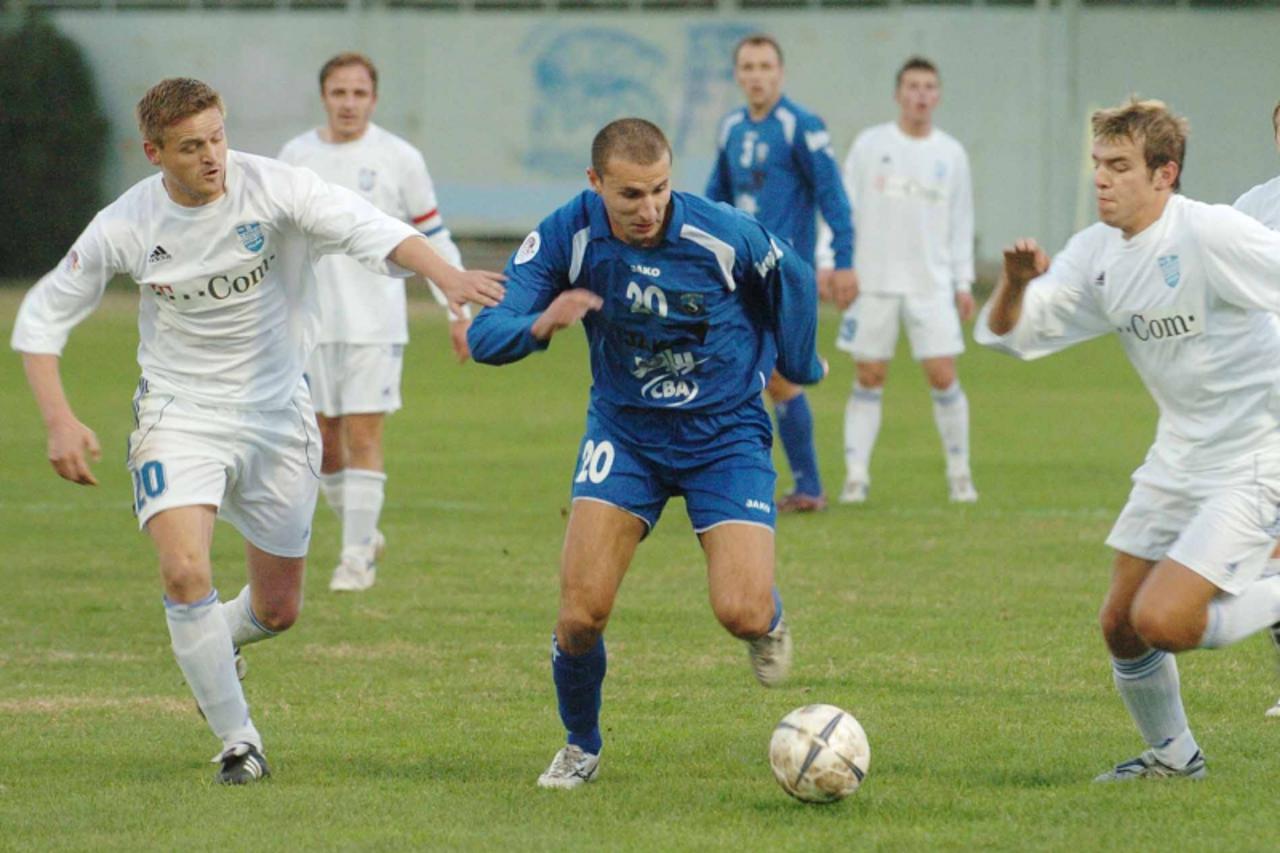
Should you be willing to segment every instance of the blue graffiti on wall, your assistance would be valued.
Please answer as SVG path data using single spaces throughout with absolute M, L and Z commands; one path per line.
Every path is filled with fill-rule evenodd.
M 551 178 L 576 178 L 582 175 L 593 136 L 607 122 L 622 116 L 639 116 L 653 121 L 668 132 L 677 156 L 690 146 L 709 156 L 714 147 L 716 122 L 738 99 L 732 76 L 732 48 L 741 37 L 755 30 L 745 24 L 693 24 L 686 29 L 685 58 L 681 69 L 673 69 L 671 54 L 658 44 L 622 29 L 594 26 L 537 28 L 523 49 L 532 54 L 531 67 L 534 83 L 534 99 L 529 115 L 529 147 L 521 160 L 530 171 Z

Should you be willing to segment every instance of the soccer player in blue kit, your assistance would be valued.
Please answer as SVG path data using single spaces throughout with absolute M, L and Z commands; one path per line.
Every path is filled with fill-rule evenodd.
M 709 199 L 729 203 L 758 219 L 771 232 L 790 241 L 805 262 L 814 263 L 818 209 L 833 231 L 834 270 L 830 275 L 831 297 L 843 311 L 857 296 L 858 283 L 853 267 L 853 229 L 850 204 L 830 144 L 830 137 L 822 119 L 783 95 L 783 60 L 780 45 L 770 35 L 756 34 L 741 39 L 734 52 L 734 76 L 748 103 L 725 117 L 721 125 L 718 156 L 705 192 Z M 814 445 L 812 413 L 802 387 L 775 372 L 767 387 L 774 404 L 778 430 L 795 482 L 795 489 L 779 502 L 779 511 L 818 511 L 826 506 Z
M 767 687 L 782 681 L 791 666 L 791 640 L 774 583 L 775 474 L 770 455 L 772 433 L 760 395 L 774 366 L 793 383 L 812 384 L 822 379 L 827 369 L 816 353 L 816 285 L 812 268 L 749 216 L 671 188 L 671 147 L 658 126 L 629 117 L 607 124 L 594 139 L 588 176 L 591 187 L 547 218 L 526 239 L 507 265 L 507 293 L 500 304 L 480 312 L 467 333 L 475 361 L 503 365 L 545 348 L 554 334 L 581 321 L 588 337 L 593 385 L 572 490 L 573 503 L 562 555 L 560 607 L 552 645 L 553 678 L 568 742 L 537 781 L 541 787 L 574 788 L 594 778 L 602 744 L 598 717 L 607 660 L 602 636 L 621 582 L 639 543 L 655 525 L 668 498 L 681 495 L 706 556 L 712 609 L 727 631 L 746 641 L 757 679 Z

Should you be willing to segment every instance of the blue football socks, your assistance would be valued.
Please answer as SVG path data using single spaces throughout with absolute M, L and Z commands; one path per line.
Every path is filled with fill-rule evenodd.
M 795 481 L 795 492 L 816 497 L 824 494 L 819 474 L 814 443 L 814 422 L 806 394 L 801 394 L 785 402 L 775 402 L 777 430 Z
M 588 753 L 598 754 L 603 746 L 599 726 L 599 713 L 601 705 L 602 685 L 607 670 L 606 653 L 603 637 L 585 654 L 574 656 L 562 651 L 553 634 L 552 655 L 553 680 L 556 688 L 560 718 L 568 732 L 568 743 L 578 746 Z

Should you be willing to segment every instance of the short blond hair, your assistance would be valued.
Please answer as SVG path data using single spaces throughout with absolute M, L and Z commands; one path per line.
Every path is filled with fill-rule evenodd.
M 1152 99 L 1140 100 L 1135 95 L 1118 107 L 1095 111 L 1090 119 L 1094 139 L 1106 141 L 1128 139 L 1141 146 L 1148 171 L 1152 172 L 1169 162 L 1176 163 L 1178 170 L 1172 189 L 1179 190 L 1188 135 L 1190 129 L 1188 119 L 1176 115 L 1161 101 Z
M 225 116 L 225 107 L 219 94 L 211 87 L 201 81 L 190 78 L 167 78 L 152 86 L 144 95 L 137 105 L 136 111 L 139 129 L 144 139 L 162 148 L 165 129 L 178 122 L 214 107 Z

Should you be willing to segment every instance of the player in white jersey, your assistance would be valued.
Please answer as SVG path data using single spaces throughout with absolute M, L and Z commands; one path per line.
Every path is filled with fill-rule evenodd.
M 294 624 L 301 604 L 303 570 L 317 491 L 319 439 L 303 375 L 303 363 L 315 340 L 319 311 L 311 257 L 327 253 L 346 253 L 385 273 L 393 266 L 434 278 L 457 308 L 467 301 L 496 305 L 504 291 L 497 274 L 459 271 L 434 252 L 417 231 L 304 169 L 227 149 L 222 101 L 213 89 L 194 79 L 164 79 L 145 94 L 137 108 L 145 155 L 161 171 L 137 184 L 96 215 L 59 266 L 34 285 L 20 306 L 12 337 L 48 431 L 47 454 L 57 474 L 79 484 L 97 485 L 89 463 L 101 457 L 97 437 L 75 415 L 64 393 L 58 361 L 71 329 L 93 311 L 113 274 L 127 273 L 141 286 L 138 359 L 143 373 L 133 402 L 136 425 L 128 451 L 138 522 L 155 543 L 165 594 L 165 612 L 175 656 L 203 714 L 220 742 L 218 782 L 243 785 L 268 775 L 261 736 L 252 722 L 237 673 L 238 646 L 271 637 Z M 210 549 L 215 518 L 221 515 L 244 535 L 249 583 L 235 599 L 221 604 L 212 583 Z
M 1230 207 L 1208 205 L 1177 196 L 1187 125 L 1158 101 L 1134 101 L 1092 116 L 1094 177 L 1100 222 L 1075 235 L 1051 263 L 1032 239 L 1022 239 L 1005 252 L 1003 279 L 977 323 L 976 340 L 1030 360 L 1089 339 L 1114 332 L 1158 406 L 1160 415 L 1154 444 L 1133 476 L 1134 487 L 1107 540 L 1116 551 L 1111 584 L 1099 617 L 1113 661 L 1114 682 L 1149 749 L 1098 777 L 1098 781 L 1205 776 L 1205 761 L 1187 723 L 1173 652 L 1228 645 L 1280 620 L 1280 576 L 1263 573 L 1280 528 L 1280 331 L 1273 315 L 1280 312 L 1280 235 Z
M 1233 207 L 1253 217 L 1266 226 L 1274 230 L 1280 230 L 1280 177 L 1276 177 L 1252 188 L 1243 194 L 1234 202 Z M 1280 102 L 1273 109 L 1272 117 L 1274 141 L 1280 149 Z M 1280 653 L 1280 622 L 1272 625 L 1269 633 L 1274 647 Z M 1280 699 L 1266 710 L 1265 716 L 1269 718 L 1280 719 Z M 1280 547 L 1273 553 L 1269 571 L 1280 572 Z
M 936 66 L 927 59 L 912 56 L 897 72 L 894 97 L 900 109 L 897 120 L 866 129 L 855 140 L 844 163 L 844 182 L 853 210 L 860 295 L 844 313 L 836 345 L 853 355 L 857 376 L 846 405 L 844 426 L 846 477 L 840 500 L 844 504 L 866 502 L 870 484 L 870 463 L 881 422 L 883 388 L 902 324 L 906 328 L 913 356 L 920 363 L 932 393 L 933 413 L 943 448 L 950 501 L 977 501 L 969 463 L 969 404 L 956 372 L 956 357 L 965 350 L 961 324 L 972 317 L 974 215 L 969 162 L 962 144 L 933 124 L 933 114 L 940 101 L 940 79 Z M 829 267 L 830 254 L 821 251 L 818 266 Z
M 385 416 L 401 407 L 400 387 L 403 347 L 409 341 L 404 280 L 370 271 L 348 256 L 330 255 L 317 262 L 321 320 L 318 344 L 306 367 L 323 443 L 320 489 L 341 523 L 341 556 L 330 582 L 331 591 L 359 591 L 371 587 L 376 577 L 375 557 L 386 543 L 378 524 L 384 501 L 386 479 L 382 441 Z M 424 158 L 412 145 L 371 122 L 377 99 L 377 70 L 370 58 L 358 53 L 341 53 L 326 62 L 320 72 L 320 91 L 328 122 L 289 141 L 280 152 L 280 160 L 312 169 L 324 179 L 358 193 L 380 210 L 419 229 L 443 258 L 461 268 L 461 256 L 443 222 Z M 466 340 L 469 312 L 450 315 L 450 339 L 460 362 L 468 357 Z M 445 298 L 432 287 L 442 305 Z

